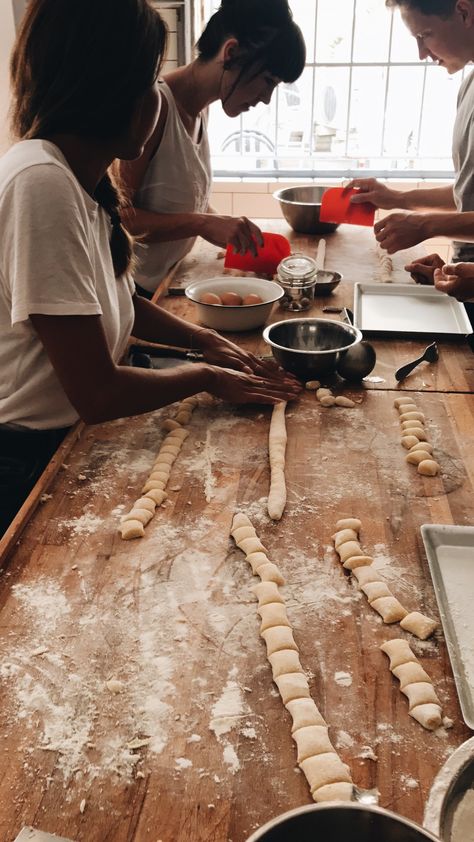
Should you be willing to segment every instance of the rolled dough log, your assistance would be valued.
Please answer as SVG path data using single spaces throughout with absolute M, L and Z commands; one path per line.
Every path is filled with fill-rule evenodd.
M 284 510 L 286 502 L 285 461 L 286 444 L 287 440 L 285 417 L 286 402 L 280 402 L 274 406 L 270 425 L 269 440 L 270 484 L 267 507 L 269 516 L 273 520 L 280 520 Z

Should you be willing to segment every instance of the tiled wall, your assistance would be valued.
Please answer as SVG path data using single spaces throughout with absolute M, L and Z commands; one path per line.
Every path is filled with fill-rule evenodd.
M 254 219 L 263 218 L 282 218 L 279 202 L 274 199 L 272 193 L 281 188 L 310 183 L 311 179 L 292 180 L 274 180 L 270 181 L 242 179 L 237 178 L 232 180 L 215 179 L 211 199 L 211 204 L 217 212 L 228 215 L 240 216 L 244 215 Z M 450 260 L 451 252 L 450 240 L 446 238 L 437 238 L 423 242 L 427 254 L 436 252 L 446 261 Z M 420 187 L 425 188 L 443 186 L 450 182 L 442 181 L 435 182 L 424 180 L 420 181 L 408 179 L 400 181 L 389 180 L 385 182 L 395 189 L 408 190 Z M 343 184 L 342 180 L 326 179 L 317 179 L 317 185 L 338 186 Z M 393 211 L 378 211 L 375 218 L 382 218 Z

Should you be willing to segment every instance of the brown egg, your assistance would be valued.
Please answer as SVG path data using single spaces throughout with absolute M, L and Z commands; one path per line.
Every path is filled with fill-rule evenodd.
M 222 293 L 221 298 L 222 304 L 228 306 L 240 306 L 242 303 L 242 297 L 234 292 L 229 291 Z
M 262 303 L 262 298 L 258 295 L 254 293 L 251 293 L 246 295 L 243 299 L 242 304 L 245 305 L 254 305 Z
M 221 299 L 217 294 L 210 292 L 206 292 L 201 296 L 200 301 L 201 303 L 217 305 L 222 305 L 223 301 Z

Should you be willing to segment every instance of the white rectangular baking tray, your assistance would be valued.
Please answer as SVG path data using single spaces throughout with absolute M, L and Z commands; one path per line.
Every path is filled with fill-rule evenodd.
M 364 332 L 411 334 L 449 335 L 462 336 L 472 333 L 472 328 L 463 305 L 450 296 L 438 291 L 434 287 L 411 284 L 397 284 L 363 283 L 357 282 L 354 286 L 354 325 Z
M 464 720 L 470 728 L 474 730 L 474 536 L 474 527 L 468 527 L 426 524 L 421 527 L 421 533 L 429 565 L 444 631 L 447 646 Z

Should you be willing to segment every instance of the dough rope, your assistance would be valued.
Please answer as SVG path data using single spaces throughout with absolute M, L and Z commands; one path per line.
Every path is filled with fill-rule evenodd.
M 270 484 L 267 505 L 269 517 L 273 520 L 280 520 L 284 510 L 286 502 L 285 457 L 287 438 L 285 418 L 286 402 L 280 402 L 274 406 L 270 423 L 269 440 Z
M 432 454 L 433 448 L 429 441 L 424 425 L 425 417 L 418 409 L 412 398 L 406 397 L 395 399 L 394 404 L 399 413 L 402 433 L 401 443 L 409 452 L 405 458 L 407 463 L 417 466 L 418 473 L 424 476 L 436 476 L 439 472 L 440 466 L 433 458 Z
M 430 618 L 416 611 L 409 613 L 391 591 L 387 584 L 372 567 L 373 558 L 363 552 L 359 540 L 359 533 L 362 525 L 360 520 L 355 518 L 337 520 L 336 531 L 332 538 L 336 552 L 339 556 L 344 568 L 349 570 L 357 580 L 371 607 L 381 616 L 384 623 L 388 624 L 399 622 L 402 628 L 423 640 L 430 636 L 437 627 L 438 623 Z
M 305 775 L 313 798 L 316 802 L 337 800 L 351 800 L 353 786 L 349 768 L 339 757 L 328 736 L 328 726 L 310 695 L 309 684 L 302 668 L 290 621 L 287 615 L 285 601 L 277 586 L 285 583 L 278 567 L 270 562 L 264 551 L 246 554 L 253 573 L 261 578 L 261 582 L 251 588 L 258 600 L 258 612 L 261 618 L 260 633 L 265 642 L 274 680 L 284 704 L 292 718 L 292 736 L 297 746 L 297 762 Z M 233 519 L 231 533 L 238 547 L 245 551 L 246 542 L 252 540 L 262 546 L 257 534 L 249 518 L 242 513 L 237 513 Z
M 377 249 L 377 255 L 380 267 L 380 279 L 382 283 L 391 283 L 393 279 L 392 277 L 393 267 L 393 262 L 392 260 L 385 250 L 383 250 L 378 244 Z
M 441 703 L 435 692 L 432 680 L 426 672 L 406 641 L 402 639 L 394 639 L 381 644 L 380 649 L 390 658 L 390 669 L 400 682 L 400 690 L 408 699 L 409 714 L 426 729 L 434 730 L 441 726 L 443 722 Z
M 121 518 L 119 529 L 122 540 L 128 540 L 144 537 L 145 527 L 153 517 L 156 509 L 162 504 L 167 497 L 165 490 L 168 483 L 172 466 L 190 432 L 180 427 L 171 430 L 165 438 L 157 455 L 150 473 L 142 490 L 142 495 L 133 505 L 131 510 Z

